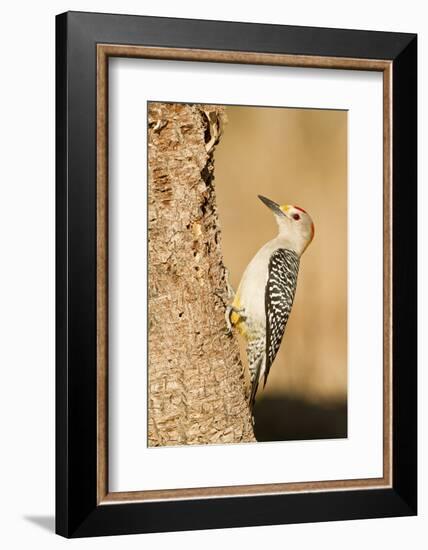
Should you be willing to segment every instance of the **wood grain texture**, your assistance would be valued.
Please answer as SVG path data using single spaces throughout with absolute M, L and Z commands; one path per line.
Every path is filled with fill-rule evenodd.
M 97 210 L 96 214 L 97 232 L 97 287 L 96 291 L 97 301 L 97 441 L 97 501 L 99 502 L 108 494 L 108 443 L 107 439 L 108 427 L 108 157 L 107 153 L 108 133 L 108 58 L 104 56 L 102 50 L 97 50 L 97 198 Z
M 148 271 L 149 333 L 149 396 L 148 446 L 218 443 L 234 443 L 254 441 L 251 419 L 245 395 L 245 385 L 237 342 L 226 334 L 224 307 L 227 297 L 226 273 L 221 254 L 221 238 L 215 198 L 213 151 L 225 120 L 224 108 L 218 106 L 156 103 L 149 103 L 148 114 L 148 200 L 149 267 Z
M 131 57 L 153 59 L 165 59 L 189 61 L 235 63 L 244 64 L 275 65 L 295 67 L 346 69 L 370 71 L 382 71 L 386 69 L 390 62 L 384 60 L 337 57 L 297 55 L 269 53 L 211 50 L 141 46 L 135 46 L 115 44 L 98 44 L 105 54 L 110 57 Z
M 392 174 L 392 138 L 393 134 L 392 115 L 393 110 L 392 81 L 392 63 L 388 63 L 383 73 L 383 470 L 385 480 L 388 486 L 392 485 L 393 470 L 392 466 L 393 414 L 393 399 L 392 395 L 393 383 L 392 379 L 393 365 L 393 339 L 393 305 L 392 301 L 393 267 L 392 226 L 393 222 L 392 211 L 393 203 Z

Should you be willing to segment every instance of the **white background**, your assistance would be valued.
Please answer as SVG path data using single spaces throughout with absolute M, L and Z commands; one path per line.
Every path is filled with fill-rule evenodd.
M 109 163 L 109 236 L 110 327 L 109 332 L 109 486 L 111 491 L 122 491 L 347 479 L 382 477 L 382 395 L 382 334 L 383 312 L 382 274 L 383 122 L 382 114 L 383 86 L 382 73 L 275 67 L 247 67 L 225 64 L 200 63 L 182 62 L 130 59 L 115 59 L 110 62 Z M 348 109 L 348 255 L 348 435 L 347 439 L 289 442 L 261 443 L 254 445 L 226 445 L 149 449 L 146 443 L 147 382 L 146 328 L 140 314 L 147 309 L 145 240 L 147 223 L 142 206 L 146 204 L 146 134 L 146 98 L 174 101 Z M 269 468 L 254 468 L 254 464 L 269 464 Z M 217 464 L 228 464 L 220 469 Z
M 0 362 L 2 379 L 0 385 L 1 450 L 0 457 L 0 544 L 6 549 L 39 548 L 49 549 L 71 545 L 75 548 L 140 548 L 144 545 L 156 548 L 195 549 L 239 546 L 254 549 L 270 544 L 293 548 L 361 549 L 363 545 L 372 548 L 381 545 L 387 549 L 425 549 L 428 524 L 426 505 L 428 488 L 424 468 L 420 472 L 420 516 L 409 518 L 267 527 L 84 540 L 68 542 L 53 535 L 54 487 L 54 160 L 54 15 L 68 9 L 290 24 L 385 30 L 421 33 L 419 45 L 419 86 L 425 84 L 428 22 L 421 1 L 409 0 L 404 4 L 384 0 L 347 3 L 336 1 L 279 2 L 272 0 L 257 3 L 224 1 L 208 2 L 193 1 L 179 2 L 158 0 L 154 3 L 109 0 L 85 2 L 59 0 L 55 2 L 11 2 L 3 5 L 0 24 L 2 46 L 0 120 L 1 151 L 0 172 L 0 279 Z M 427 394 L 427 378 L 422 367 L 419 378 L 420 406 L 420 465 L 426 460 L 426 439 L 421 436 L 426 429 L 427 407 L 421 398 Z M 426 179 L 422 151 L 426 151 L 426 109 L 420 104 L 419 181 Z M 426 228 L 422 214 L 427 211 L 426 194 L 420 185 L 420 228 Z M 420 322 L 420 363 L 423 368 L 423 326 Z M 421 289 L 420 298 L 421 319 L 428 305 Z M 425 270 L 421 256 L 420 281 Z M 418 244 L 421 252 L 426 240 L 421 238 Z

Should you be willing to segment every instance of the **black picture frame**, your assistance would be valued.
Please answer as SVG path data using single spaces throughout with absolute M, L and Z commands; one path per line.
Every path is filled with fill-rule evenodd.
M 66 537 L 76 537 L 340 520 L 415 515 L 417 510 L 417 186 L 417 35 L 410 34 L 271 25 L 73 12 L 57 15 L 56 23 L 56 533 Z M 269 53 L 392 61 L 392 279 L 392 392 L 393 414 L 392 486 L 388 488 L 327 491 L 236 497 L 97 504 L 97 475 L 96 270 L 96 180 L 97 162 L 96 47 L 99 43 L 178 48 Z

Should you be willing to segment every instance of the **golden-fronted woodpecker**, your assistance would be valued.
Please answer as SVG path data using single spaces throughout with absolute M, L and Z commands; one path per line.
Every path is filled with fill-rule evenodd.
M 279 205 L 267 198 L 259 195 L 260 200 L 273 212 L 279 228 L 278 235 L 263 246 L 256 254 L 245 269 L 232 303 L 226 309 L 226 320 L 230 331 L 234 327 L 245 337 L 251 384 L 251 389 L 249 403 L 252 411 L 259 383 L 263 376 L 265 386 L 272 364 L 279 349 L 294 300 L 301 256 L 313 239 L 314 235 L 314 225 L 310 216 L 300 207 L 289 205 Z

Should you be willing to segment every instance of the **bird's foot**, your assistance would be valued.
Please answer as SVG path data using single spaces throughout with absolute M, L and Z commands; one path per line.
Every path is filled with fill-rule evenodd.
M 226 266 L 225 268 L 224 266 L 224 276 L 226 284 L 227 290 L 228 302 L 232 302 L 235 296 L 235 292 L 229 281 L 229 271 Z
M 231 321 L 231 314 L 233 313 L 237 313 L 239 314 L 241 319 L 245 319 L 243 318 L 245 317 L 240 314 L 245 310 L 243 309 L 239 309 L 235 307 L 232 305 L 227 305 L 225 311 L 225 318 L 227 327 L 227 331 L 225 332 L 229 335 L 232 335 L 233 329 L 233 325 Z
M 225 316 L 226 324 L 227 328 L 226 333 L 228 336 L 231 336 L 233 331 L 232 322 L 231 324 L 230 316 L 233 310 L 233 306 L 229 305 L 227 305 L 225 311 Z

